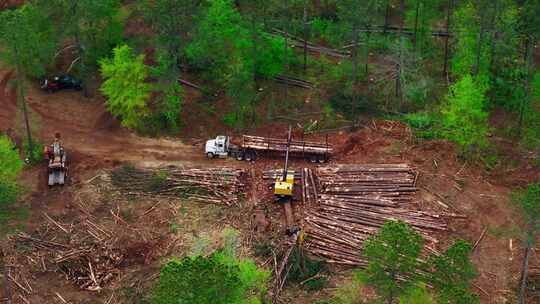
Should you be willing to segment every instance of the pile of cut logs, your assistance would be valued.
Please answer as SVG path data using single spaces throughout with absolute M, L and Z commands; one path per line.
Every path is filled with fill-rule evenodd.
M 447 230 L 447 226 L 440 215 L 428 212 L 414 210 L 409 204 L 416 190 L 416 184 L 417 174 L 407 164 L 383 165 L 340 165 L 318 168 L 315 177 L 309 168 L 302 171 L 303 196 L 306 206 L 305 228 L 309 251 L 324 258 L 329 262 L 359 266 L 365 265 L 365 261 L 361 256 L 362 243 L 371 235 L 377 232 L 380 227 L 388 220 L 400 220 L 406 222 L 420 232 L 427 241 L 432 244 L 438 242 L 432 232 Z
M 207 203 L 224 204 L 229 206 L 238 204 L 239 200 L 239 195 L 243 192 L 245 172 L 243 169 L 221 168 L 193 169 L 195 168 L 181 168 L 172 166 L 155 169 L 144 169 L 125 166 L 112 172 L 111 178 L 114 185 L 129 194 L 144 194 L 157 195 L 171 197 L 180 197 Z

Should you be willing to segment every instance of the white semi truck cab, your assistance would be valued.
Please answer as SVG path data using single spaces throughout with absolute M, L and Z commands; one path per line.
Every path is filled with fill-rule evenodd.
M 225 158 L 229 155 L 229 150 L 230 140 L 228 136 L 224 136 L 220 135 L 221 136 L 217 136 L 215 139 L 207 140 L 205 148 L 205 152 L 208 158 L 212 158 L 216 157 Z

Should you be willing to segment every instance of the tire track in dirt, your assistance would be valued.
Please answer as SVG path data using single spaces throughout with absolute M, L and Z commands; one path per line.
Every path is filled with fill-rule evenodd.
M 105 160 L 120 161 L 143 161 L 147 162 L 158 161 L 198 162 L 204 161 L 204 155 L 196 147 L 185 144 L 177 140 L 163 138 L 157 139 L 140 137 L 119 126 L 118 122 L 106 112 L 101 97 L 86 99 L 78 92 L 62 91 L 55 94 L 48 94 L 42 91 L 35 85 L 30 85 L 27 91 L 27 98 L 29 109 L 39 121 L 33 122 L 39 125 L 36 137 L 46 145 L 51 141 L 55 132 L 60 132 L 68 153 L 80 153 L 82 162 L 86 156 Z M 2 103 L 0 110 L 0 129 L 14 128 L 17 109 L 16 104 L 16 93 L 6 84 L 13 76 L 13 71 L 3 71 L 0 75 L 0 91 Z M 108 128 L 102 124 L 113 126 Z

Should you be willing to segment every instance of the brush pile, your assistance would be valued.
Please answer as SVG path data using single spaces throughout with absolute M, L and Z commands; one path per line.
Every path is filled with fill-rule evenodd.
M 364 266 L 365 262 L 360 254 L 363 242 L 371 235 L 376 233 L 381 226 L 388 220 L 400 220 L 406 222 L 420 232 L 429 244 L 438 242 L 432 232 L 448 230 L 446 224 L 438 214 L 414 210 L 410 205 L 416 190 L 417 173 L 412 170 L 408 165 L 402 164 L 391 165 L 387 164 L 380 165 L 341 165 L 318 168 L 316 172 L 317 183 L 310 170 L 303 170 L 304 184 L 306 194 L 306 233 L 309 240 L 309 251 L 325 258 L 330 262 L 358 266 Z
M 223 168 L 209 168 L 205 169 L 181 168 L 172 166 L 155 169 L 144 169 L 125 166 L 112 172 L 111 178 L 114 186 L 129 194 L 143 194 L 182 198 L 199 201 L 207 203 L 224 204 L 228 206 L 239 204 L 239 195 L 243 192 L 244 184 L 245 171 L 241 169 Z
M 43 226 L 36 231 L 36 235 L 31 235 L 21 232 L 13 237 L 18 245 L 33 248 L 32 252 L 28 254 L 29 260 L 43 271 L 51 271 L 59 272 L 82 289 L 93 291 L 98 291 L 117 277 L 120 272 L 120 265 L 125 261 L 126 253 L 114 244 L 113 233 L 99 226 L 88 220 L 70 227 L 59 223 L 47 216 L 49 220 L 53 222 L 55 226 Z M 50 229 L 56 227 L 56 231 Z M 55 232 L 61 232 L 60 236 Z

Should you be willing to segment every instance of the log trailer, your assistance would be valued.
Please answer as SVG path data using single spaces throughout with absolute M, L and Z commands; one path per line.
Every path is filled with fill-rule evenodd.
M 229 156 L 241 160 L 253 161 L 262 154 L 277 154 L 283 156 L 288 152 L 291 156 L 298 157 L 302 157 L 314 162 L 324 163 L 328 161 L 333 151 L 331 146 L 328 142 L 328 137 L 325 143 L 297 140 L 292 140 L 292 138 L 282 139 L 245 135 L 242 136 L 242 141 L 240 145 L 236 145 L 232 143 L 230 137 L 221 135 L 213 139 L 206 141 L 205 152 L 208 158 L 225 158 Z

